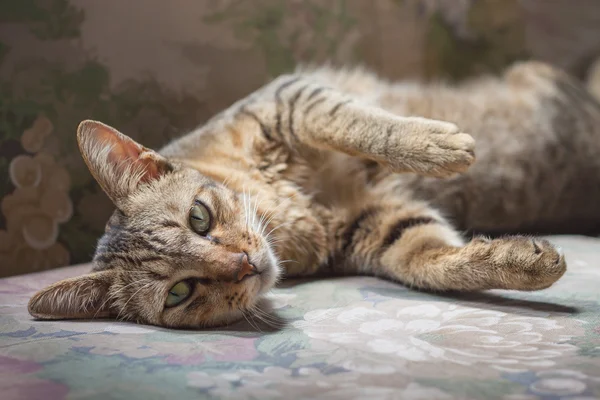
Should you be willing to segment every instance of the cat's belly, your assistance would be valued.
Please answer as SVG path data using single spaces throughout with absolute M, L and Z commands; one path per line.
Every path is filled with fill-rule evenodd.
M 451 219 L 458 229 L 494 233 L 585 233 L 597 230 L 600 222 L 600 166 L 594 166 L 593 162 L 583 163 L 576 160 L 577 156 L 561 149 L 562 154 L 555 148 L 555 157 L 542 158 L 540 154 L 535 154 L 524 148 L 510 154 L 482 157 L 464 174 L 450 179 L 439 179 L 405 175 L 396 177 L 398 191 L 413 193 L 415 197 L 427 201 L 441 210 Z M 549 150 L 547 146 L 536 150 L 541 153 Z

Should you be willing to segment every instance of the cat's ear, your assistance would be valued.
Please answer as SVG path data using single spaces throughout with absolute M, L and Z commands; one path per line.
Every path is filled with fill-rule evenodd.
M 29 301 L 28 310 L 33 317 L 40 319 L 88 319 L 106 317 L 110 315 L 110 307 L 108 299 L 109 290 L 114 281 L 116 271 L 108 270 L 59 281 L 37 292 Z
M 140 184 L 150 182 L 171 171 L 172 167 L 166 159 L 154 151 L 145 147 L 113 128 L 97 121 L 86 120 L 80 123 L 77 132 L 78 145 L 87 166 L 94 177 L 114 203 L 127 196 L 137 189 Z

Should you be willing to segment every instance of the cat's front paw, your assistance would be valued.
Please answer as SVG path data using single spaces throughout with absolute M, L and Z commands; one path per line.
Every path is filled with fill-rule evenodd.
M 544 289 L 550 286 L 563 276 L 567 267 L 565 259 L 560 249 L 554 246 L 547 240 L 522 236 L 511 236 L 488 241 L 475 239 L 474 244 L 483 248 L 491 268 L 489 273 L 497 276 L 497 288 L 526 291 L 531 291 Z
M 399 157 L 403 157 L 403 164 L 409 164 L 412 171 L 428 176 L 445 178 L 464 172 L 475 162 L 475 140 L 471 135 L 461 132 L 459 128 L 452 123 L 421 118 L 410 118 L 411 122 L 403 127 L 403 137 L 399 138 L 399 142 L 404 142 L 399 150 Z M 407 148 L 413 149 L 409 155 L 406 151 Z

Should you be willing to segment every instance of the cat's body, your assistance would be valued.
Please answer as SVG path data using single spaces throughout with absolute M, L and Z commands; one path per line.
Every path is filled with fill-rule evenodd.
M 273 285 L 281 267 L 286 277 L 322 274 L 370 274 L 432 290 L 478 290 L 494 288 L 533 290 L 548 287 L 565 273 L 565 259 L 546 241 L 524 237 L 478 238 L 466 243 L 459 231 L 546 232 L 586 231 L 600 222 L 600 107 L 579 84 L 559 71 L 538 63 L 517 64 L 501 78 L 484 78 L 456 87 L 441 85 L 391 84 L 361 70 L 344 71 L 322 68 L 280 77 L 209 121 L 206 125 L 168 145 L 158 154 L 142 147 L 108 127 L 94 122 L 83 123 L 79 132 L 80 146 L 89 168 L 118 208 L 95 254 L 95 274 L 56 284 L 35 295 L 30 304 L 30 312 L 40 318 L 89 317 L 89 311 L 167 326 L 207 326 L 231 321 L 253 307 L 258 296 Z M 185 287 L 176 307 L 162 307 L 174 284 L 185 281 Z M 88 287 L 93 294 L 77 302 L 80 287 Z M 211 228 L 190 229 L 199 220 Z M 199 217 L 190 219 L 190 206 Z

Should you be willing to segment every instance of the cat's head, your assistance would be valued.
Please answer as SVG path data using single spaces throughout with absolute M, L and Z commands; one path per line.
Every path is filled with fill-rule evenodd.
M 220 325 L 239 319 L 244 312 L 250 312 L 262 294 L 274 285 L 278 275 L 277 260 L 261 230 L 247 198 L 204 176 L 196 170 L 165 158 L 112 128 L 97 122 L 85 121 L 78 128 L 78 142 L 82 155 L 92 174 L 115 205 L 116 210 L 107 225 L 106 232 L 99 241 L 94 258 L 94 270 L 90 274 L 58 282 L 38 292 L 29 302 L 29 312 L 35 317 L 43 319 L 61 319 L 111 317 L 170 327 L 204 327 Z

